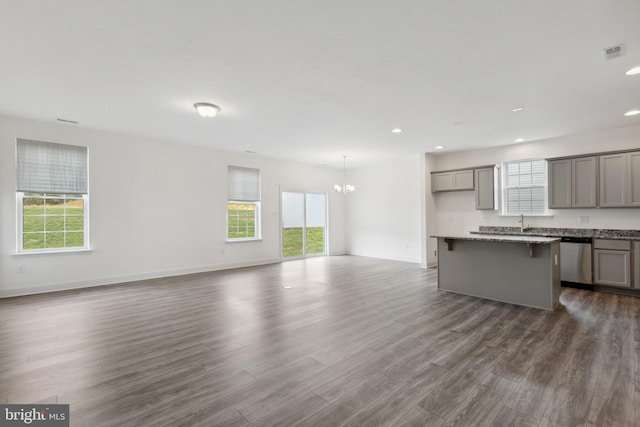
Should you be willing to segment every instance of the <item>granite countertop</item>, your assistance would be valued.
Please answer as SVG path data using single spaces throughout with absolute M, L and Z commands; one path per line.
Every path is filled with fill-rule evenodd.
M 473 240 L 480 241 L 503 242 L 527 243 L 534 244 L 547 244 L 561 240 L 556 237 L 528 236 L 522 235 L 511 235 L 489 234 L 470 234 L 466 235 L 433 235 L 429 237 L 457 240 Z
M 491 235 L 539 236 L 544 237 L 582 237 L 621 240 L 640 240 L 640 230 L 621 230 L 599 229 L 583 229 L 561 228 L 542 228 L 534 227 L 528 228 L 522 233 L 519 227 L 481 226 L 480 226 L 478 231 L 471 231 L 472 234 Z

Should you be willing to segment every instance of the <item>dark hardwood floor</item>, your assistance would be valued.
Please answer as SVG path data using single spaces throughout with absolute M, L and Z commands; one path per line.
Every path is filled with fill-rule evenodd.
M 560 308 L 550 312 L 436 291 L 436 270 L 424 270 L 413 264 L 360 257 L 342 256 L 292 261 L 280 264 L 138 282 L 112 286 L 0 300 L 0 403 L 69 403 L 73 426 L 340 426 L 417 425 L 440 426 L 640 426 L 640 302 L 638 298 L 563 288 Z

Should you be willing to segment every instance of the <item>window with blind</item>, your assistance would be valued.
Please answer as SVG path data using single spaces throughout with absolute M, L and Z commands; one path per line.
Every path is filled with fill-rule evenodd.
M 234 166 L 228 166 L 228 193 L 227 216 L 227 238 L 232 241 L 243 240 L 253 240 L 260 239 L 260 202 L 261 198 L 260 179 L 260 170 L 258 169 Z
M 18 233 L 17 252 L 43 252 L 84 249 L 89 248 L 88 227 L 88 164 L 87 147 L 18 139 L 16 155 L 16 195 L 18 214 Z
M 503 170 L 504 175 L 504 201 L 503 214 L 508 215 L 542 215 L 546 214 L 547 197 L 547 165 L 544 159 L 505 162 Z

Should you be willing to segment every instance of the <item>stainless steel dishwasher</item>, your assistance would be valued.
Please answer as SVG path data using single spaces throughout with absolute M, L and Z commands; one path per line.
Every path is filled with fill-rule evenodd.
M 576 237 L 562 237 L 560 245 L 560 275 L 561 281 L 590 285 L 593 283 L 592 276 L 592 238 Z

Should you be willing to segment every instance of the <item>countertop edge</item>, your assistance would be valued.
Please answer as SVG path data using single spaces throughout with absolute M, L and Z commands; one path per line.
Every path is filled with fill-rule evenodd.
M 469 235 L 429 235 L 433 238 L 439 238 L 455 240 L 471 240 L 480 241 L 501 242 L 520 243 L 543 244 L 548 244 L 562 240 L 558 237 L 523 236 L 513 235 L 485 234 L 471 234 Z
M 582 229 L 560 228 L 544 228 L 536 227 L 530 228 L 524 231 L 519 231 L 517 227 L 480 226 L 480 230 L 474 231 L 470 231 L 471 234 L 492 235 L 506 235 L 521 236 L 544 237 L 574 237 L 598 239 L 621 240 L 640 241 L 640 230 L 624 230 L 602 229 Z

